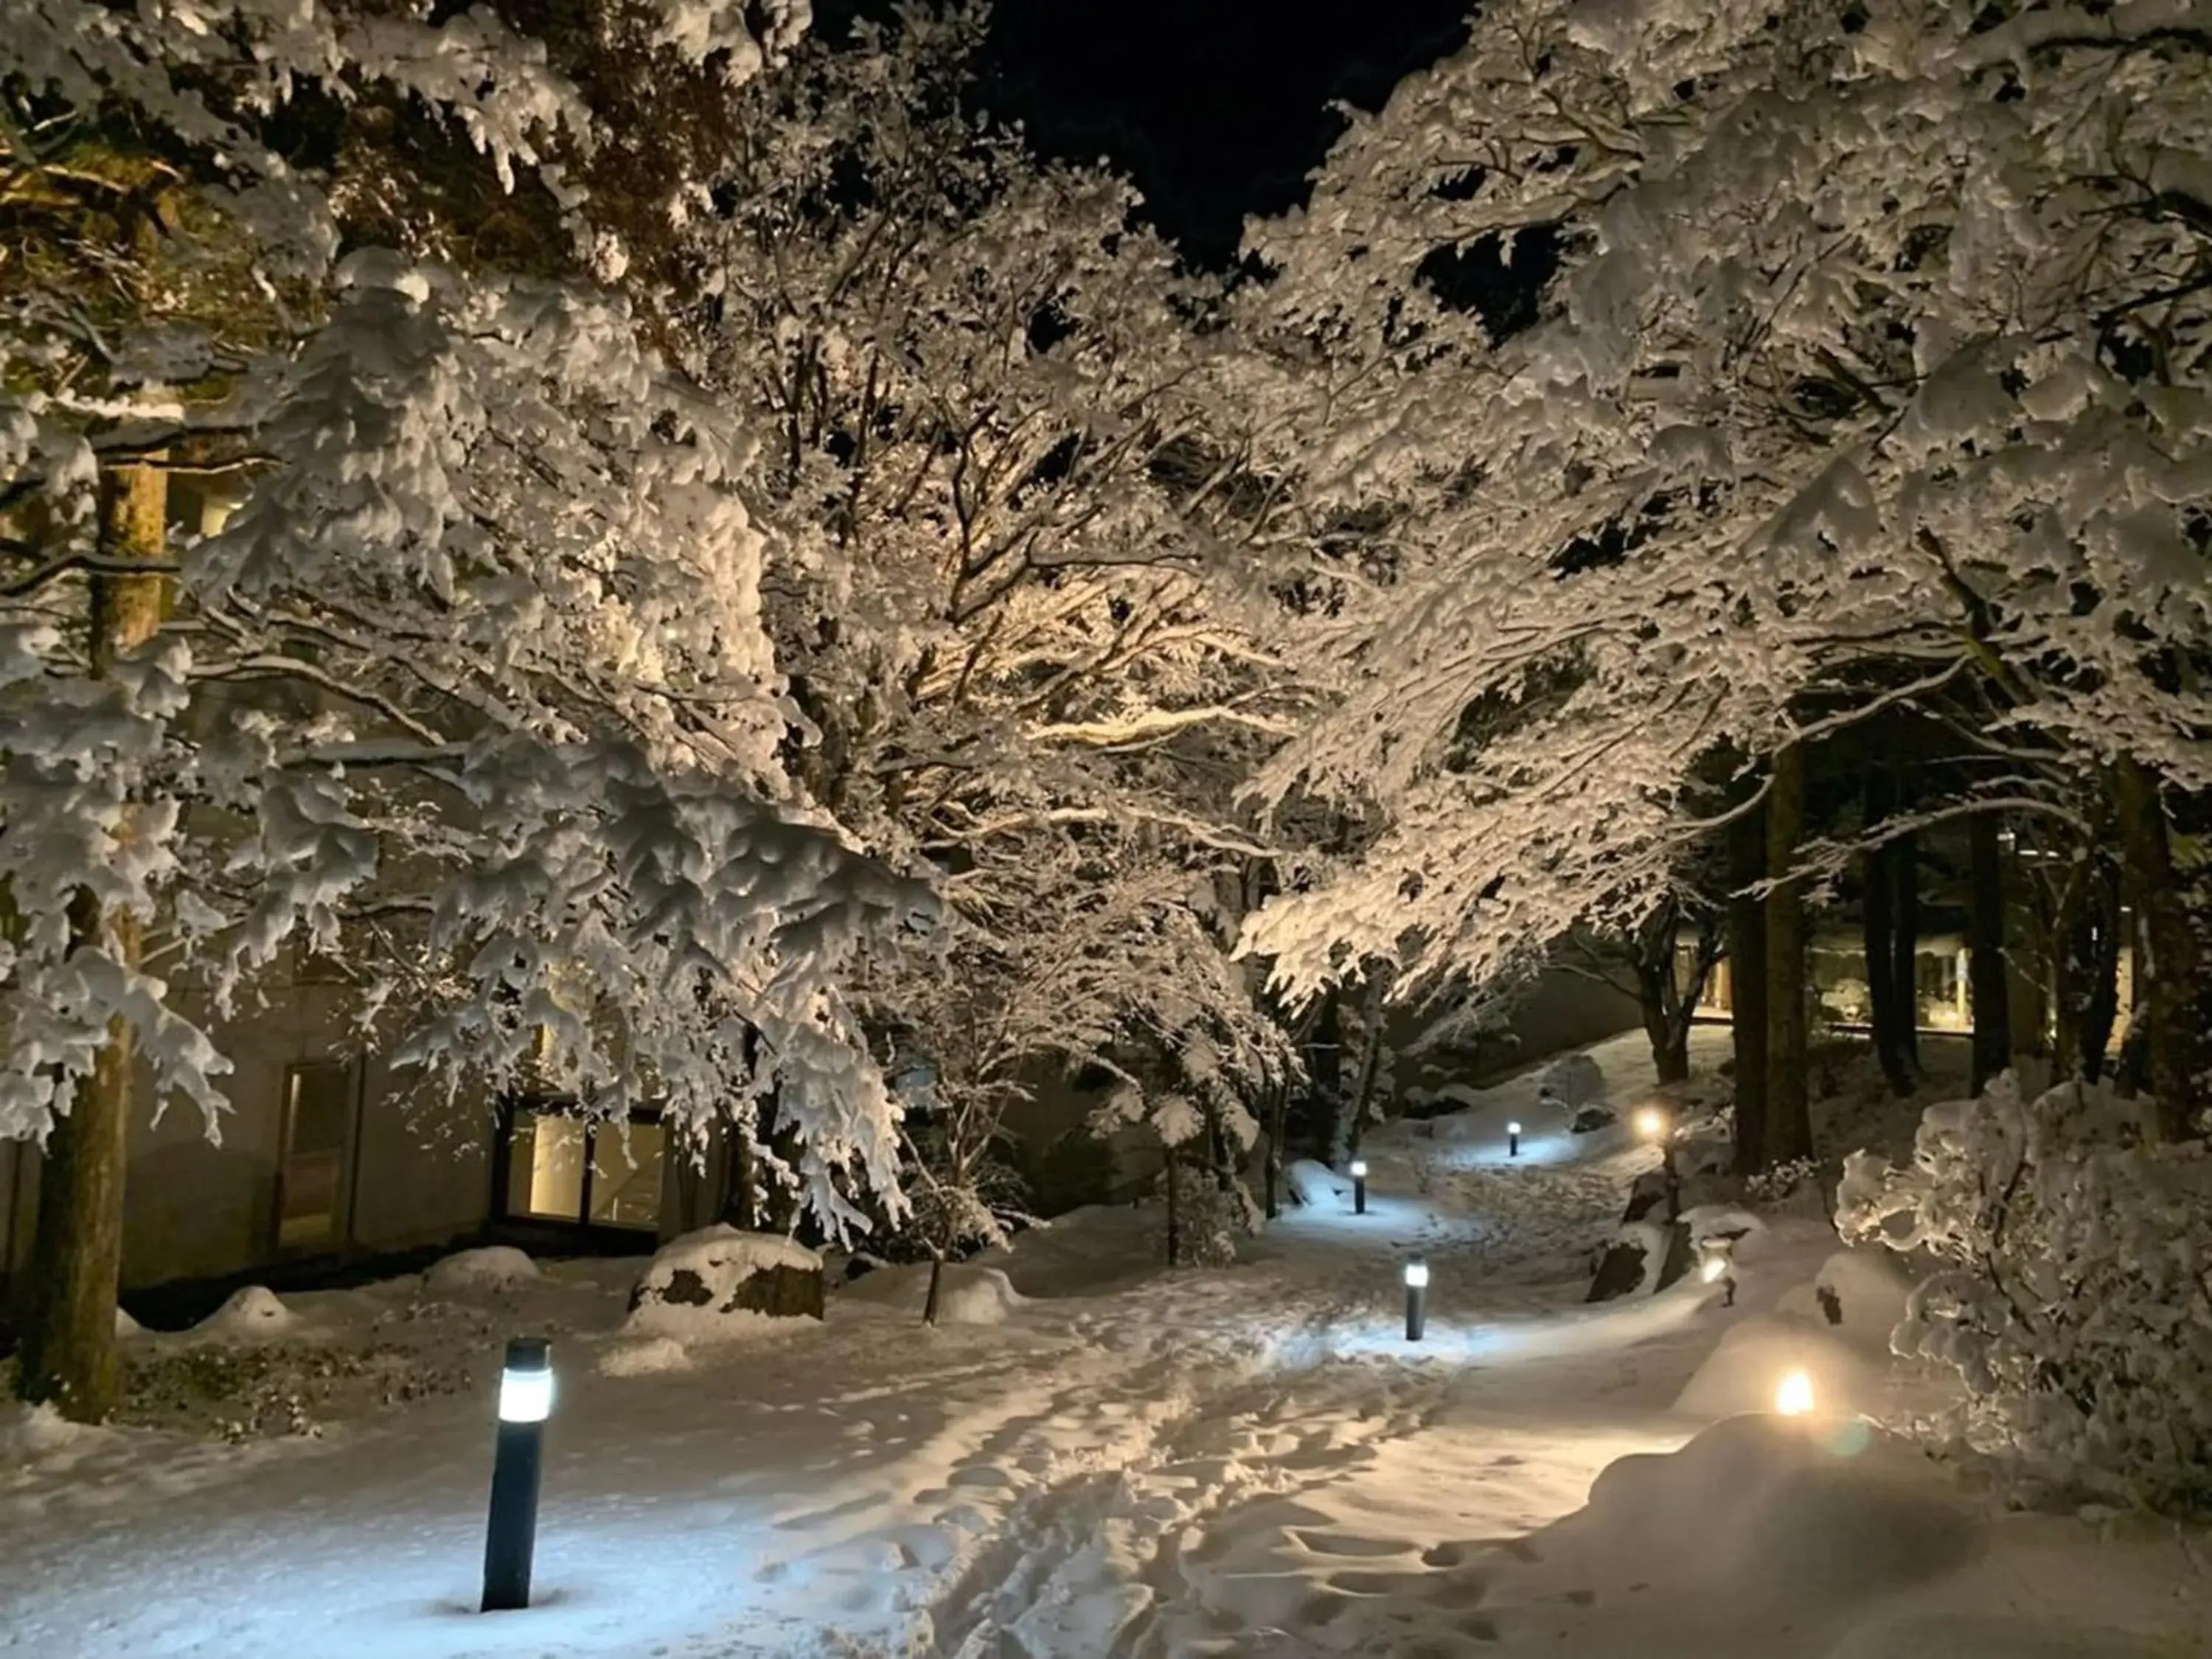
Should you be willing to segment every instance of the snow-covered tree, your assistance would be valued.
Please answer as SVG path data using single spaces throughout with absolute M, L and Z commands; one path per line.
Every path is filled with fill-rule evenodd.
M 1104 976 L 1079 981 L 1097 1005 L 1069 1010 L 1062 964 L 1092 945 L 1096 918 L 1159 890 L 1200 887 L 1267 848 L 1249 836 L 1232 793 L 1252 757 L 1291 731 L 1302 694 L 1274 629 L 1286 611 L 1267 586 L 1264 546 L 1276 505 L 1251 472 L 1252 441 L 1215 283 L 1178 272 L 1171 250 L 1139 223 L 1127 185 L 1100 169 L 1048 166 L 978 112 L 970 64 L 983 27 L 979 13 L 910 11 L 845 41 L 817 40 L 739 100 L 714 167 L 672 185 L 638 216 L 678 224 L 624 279 L 660 312 L 691 371 L 772 435 L 753 455 L 753 491 L 780 531 L 767 575 L 764 613 L 809 728 L 789 763 L 814 798 L 873 848 L 941 869 L 967 991 L 990 1009 L 989 1076 L 1063 1053 L 1069 1023 L 1111 1024 L 1141 991 Z M 926 972 L 876 987 L 885 1021 L 927 1036 L 936 987 Z M 1143 971 L 1200 975 L 1212 968 L 1163 957 Z
M 773 1079 L 803 1133 L 805 1193 L 833 1226 L 852 1217 L 839 1176 L 896 1193 L 896 1115 L 839 986 L 849 957 L 932 906 L 796 798 L 779 757 L 790 719 L 759 608 L 764 536 L 744 506 L 745 435 L 654 356 L 627 305 L 586 284 L 441 264 L 349 243 L 343 185 L 311 166 L 317 112 L 395 101 L 412 121 L 447 124 L 509 188 L 530 170 L 580 246 L 593 239 L 560 158 L 586 155 L 609 121 L 533 41 L 479 9 L 431 24 L 344 5 L 105 8 L 46 0 L 12 11 L 0 58 L 8 118 L 0 168 L 31 229 L 0 283 L 10 379 L 0 396 L 0 521 L 11 572 L 0 612 L 0 869 L 9 896 L 0 1131 L 47 1146 L 22 1389 L 94 1417 L 108 1405 L 124 1133 L 137 1061 L 219 1133 L 227 1061 L 210 1033 L 294 941 L 341 957 L 366 916 L 403 922 L 428 996 L 401 1010 L 400 1055 L 444 1087 L 547 1082 L 605 1111 L 648 1100 L 690 1129 Z M 623 15 L 672 66 L 740 78 L 787 40 L 789 10 L 653 4 Z M 166 480 L 220 474 L 240 486 L 228 521 L 169 536 Z
M 1717 751 L 1798 754 L 1878 708 L 1974 691 L 1990 751 L 2090 773 L 2112 800 L 2156 972 L 2149 1011 L 2168 1133 L 2186 1129 L 2202 1067 L 2188 1013 L 2203 990 L 2203 942 L 2191 906 L 2148 902 L 2206 783 L 2201 699 L 2208 300 L 2208 31 L 2196 6 L 1872 0 L 1842 9 L 1656 0 L 1516 0 L 1483 8 L 1466 50 L 1402 85 L 1382 114 L 1353 119 L 1300 214 L 1255 230 L 1286 399 L 1305 387 L 1303 484 L 1320 507 L 1367 514 L 1389 557 L 1347 577 L 1338 645 L 1341 707 L 1279 758 L 1266 787 L 1328 790 L 1380 803 L 1389 826 L 1355 871 L 1264 918 L 1255 939 L 1297 981 L 1413 939 L 1419 957 L 1477 963 L 1578 921 L 1633 921 L 1698 815 L 1682 810 L 1685 781 Z M 1533 320 L 1495 303 L 1516 258 L 1552 268 Z M 2045 792 L 1985 781 L 1978 805 L 2063 812 Z
M 1882 1244 L 1934 1269 L 1917 1288 L 1892 1341 L 1899 1354 L 1936 1360 L 1958 1370 L 1971 1395 L 1970 1437 L 1987 1449 L 2025 1459 L 2037 1474 L 2130 1503 L 2195 1511 L 2210 1504 L 2212 1291 L 2208 1291 L 2203 1242 L 2212 1220 L 2212 1155 L 2202 1142 L 2145 1142 L 2132 1112 L 2106 1086 L 2070 1083 L 2029 1103 L 2008 1073 L 1979 1098 L 1929 1109 L 1910 1164 L 1896 1169 L 1863 1152 L 1848 1161 L 1837 1210 L 1844 1237 Z

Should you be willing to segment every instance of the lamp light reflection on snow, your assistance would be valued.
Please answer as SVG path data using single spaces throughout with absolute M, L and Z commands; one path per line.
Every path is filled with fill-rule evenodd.
M 1790 1371 L 1782 1379 L 1776 1394 L 1776 1409 L 1778 1414 L 1785 1416 L 1799 1416 L 1809 1414 L 1814 1408 L 1814 1385 L 1808 1374 L 1802 1370 Z

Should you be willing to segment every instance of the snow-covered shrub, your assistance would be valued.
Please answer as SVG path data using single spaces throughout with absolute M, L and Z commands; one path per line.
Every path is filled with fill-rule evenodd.
M 319 1436 L 325 1419 L 468 1389 L 474 1382 L 470 1366 L 397 1344 L 376 1342 L 361 1347 L 336 1343 L 189 1343 L 125 1350 L 122 1403 L 116 1419 L 128 1425 L 206 1435 L 234 1442 L 279 1436 Z
M 1899 1168 L 1860 1153 L 1847 1163 L 1837 1219 L 1844 1237 L 1933 1257 L 1937 1270 L 1915 1290 L 1891 1341 L 1897 1353 L 1944 1361 L 1958 1370 L 1973 1396 L 1970 1434 L 1985 1446 L 2051 1467 L 2103 1493 L 2165 1510 L 2203 1510 L 2212 1503 L 2212 1150 L 2200 1143 L 2155 1144 L 2142 1140 L 2136 1112 L 2106 1087 L 2069 1084 L 2026 1104 L 2009 1074 L 1977 1099 L 1930 1106 L 1924 1115 L 1911 1165 Z
M 1780 1205 L 1815 1185 L 1819 1176 L 1819 1164 L 1813 1158 L 1802 1158 L 1778 1163 L 1746 1178 L 1746 1195 L 1755 1203 L 1769 1206 Z
M 1259 1219 L 1255 1204 L 1242 1182 L 1233 1180 L 1224 1188 L 1216 1173 L 1182 1161 L 1170 1162 L 1161 1178 L 1164 1196 L 1167 1182 L 1176 1182 L 1172 1200 L 1176 1224 L 1169 1247 L 1170 1266 L 1219 1267 L 1233 1264 L 1237 1258 L 1238 1240 L 1256 1231 Z

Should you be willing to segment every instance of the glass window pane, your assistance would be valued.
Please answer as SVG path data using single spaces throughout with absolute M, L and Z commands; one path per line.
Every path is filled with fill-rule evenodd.
M 277 1233 L 280 1249 L 306 1248 L 336 1239 L 353 1094 L 351 1067 L 343 1063 L 323 1062 L 290 1067 L 287 1070 L 283 1160 L 279 1174 Z
M 576 1222 L 581 1219 L 586 1147 L 586 1127 L 574 1120 L 553 1115 L 519 1114 L 509 1206 L 523 1215 Z
M 598 1224 L 651 1231 L 658 1227 L 660 1208 L 664 1145 L 662 1127 L 657 1123 L 613 1123 L 599 1125 L 593 1136 L 592 1221 Z

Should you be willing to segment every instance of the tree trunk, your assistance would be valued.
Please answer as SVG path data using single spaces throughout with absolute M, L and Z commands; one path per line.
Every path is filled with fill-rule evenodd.
M 1687 1018 L 1678 1019 L 1679 1001 L 1674 981 L 1675 959 L 1680 935 L 1680 908 L 1669 899 L 1633 940 L 1633 965 L 1642 1020 L 1653 1058 L 1656 1081 L 1662 1085 L 1688 1081 Z
M 1388 967 L 1377 963 L 1367 975 L 1362 1054 L 1354 1089 L 1340 1114 L 1333 1151 L 1339 1164 L 1358 1154 L 1363 1128 L 1377 1082 L 1382 1050 L 1389 973 Z
M 1763 902 L 1746 890 L 1762 879 L 1766 864 L 1764 806 L 1748 811 L 1729 825 L 1730 899 L 1728 908 L 1735 1119 L 1735 1167 L 1739 1174 L 1753 1174 L 1766 1166 L 1765 1141 L 1767 1042 L 1765 912 Z
M 1905 1058 L 1905 1037 L 1912 1024 L 1911 985 L 1899 983 L 1895 950 L 1895 858 L 1890 848 L 1873 845 L 1861 855 L 1863 935 L 1871 1035 L 1878 1063 L 1893 1092 L 1901 1097 L 1911 1093 L 1912 1079 Z M 1884 769 L 1870 769 L 1865 789 L 1865 828 L 1876 830 L 1892 813 L 1895 795 L 1894 780 Z
M 2118 879 L 2108 862 L 2100 859 L 2086 876 L 2077 947 L 2078 975 L 2086 981 L 2080 993 L 2080 1029 L 2075 1042 L 2081 1075 L 2093 1083 L 2105 1073 L 2108 1048 L 2118 1012 L 2118 964 L 2124 941 Z
M 945 1257 L 942 1251 L 933 1252 L 930 1273 L 927 1288 L 923 1320 L 926 1325 L 935 1326 L 939 1322 Z
M 1164 1169 L 1166 1188 L 1166 1243 L 1168 1264 L 1170 1267 L 1181 1265 L 1180 1186 L 1177 1151 L 1174 1146 L 1167 1148 Z
M 1977 1096 L 2013 1064 L 2009 988 L 2005 954 L 2004 884 L 1999 818 L 1993 813 L 1977 813 L 1968 820 L 1970 873 L 1968 921 L 1969 995 L 1972 1020 L 1971 1090 Z
M 2192 1139 L 2205 1074 L 2212 1066 L 2212 1036 L 2199 1028 L 2194 1018 L 2201 990 L 2203 966 L 2187 895 L 2175 863 L 2158 780 L 2131 757 L 2123 757 L 2112 769 L 2111 785 L 2142 966 L 2137 995 L 2145 1024 L 2145 1080 L 2154 1102 L 2154 1131 L 2168 1141 Z
M 68 1115 L 54 1126 L 46 1142 L 33 1237 L 26 1270 L 30 1289 L 18 1360 L 17 1393 L 24 1401 L 52 1403 L 65 1417 L 88 1423 L 102 1420 L 118 1403 L 120 1378 L 115 1328 L 122 1251 L 128 1130 L 135 1085 L 134 1032 L 127 1022 L 117 1018 L 89 1073 L 76 1087 Z M 141 646 L 159 630 L 167 607 L 170 583 L 163 575 L 94 576 L 88 584 L 88 653 L 93 677 L 106 678 L 118 654 Z M 167 478 L 159 467 L 113 468 L 102 478 L 100 536 L 101 551 L 118 561 L 158 562 L 164 552 Z M 128 972 L 142 963 L 142 927 L 137 917 L 106 913 L 92 891 L 79 890 L 69 906 L 72 949 L 103 949 Z
M 1896 1033 L 1898 1056 L 1909 1084 L 1923 1076 L 1917 1048 L 1918 1019 L 1917 959 L 1919 866 L 1917 836 L 1909 834 L 1893 839 L 1887 850 L 1891 880 L 1892 976 L 1899 1006 L 1899 1022 Z M 1902 790 L 1898 796 L 1900 810 L 1905 804 Z
M 1768 896 L 1765 921 L 1767 1047 L 1765 1155 L 1769 1165 L 1809 1157 L 1812 1150 L 1808 1104 L 1806 929 L 1802 879 L 1785 876 L 1794 865 L 1803 834 L 1806 810 L 1806 767 L 1802 745 L 1791 742 L 1776 754 L 1766 820 L 1767 875 L 1777 883 Z
M 1272 1087 L 1267 1128 L 1268 1146 L 1264 1166 L 1265 1216 L 1269 1221 L 1280 1218 L 1280 1190 L 1284 1166 L 1283 1146 L 1288 1091 L 1288 1084 L 1279 1079 Z

